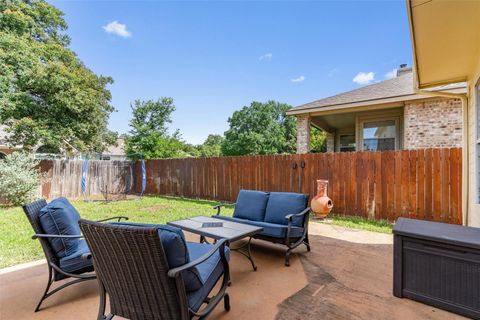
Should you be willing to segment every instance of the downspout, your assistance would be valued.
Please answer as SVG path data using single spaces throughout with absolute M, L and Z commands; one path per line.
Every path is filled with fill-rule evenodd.
M 462 151 L 462 212 L 463 210 L 462 219 L 462 225 L 468 225 L 469 211 L 468 201 L 469 193 L 469 176 L 468 172 L 469 166 L 469 150 L 470 146 L 469 142 L 468 121 L 468 83 L 467 86 L 467 94 L 452 93 L 448 92 L 423 90 L 419 87 L 419 79 L 418 66 L 416 52 L 416 45 L 414 33 L 414 27 L 412 11 L 412 0 L 406 0 L 409 24 L 410 26 L 410 33 L 412 44 L 413 53 L 414 91 L 419 94 L 435 97 L 439 97 L 456 98 L 461 100 L 462 104 L 463 123 L 462 124 L 462 138 L 463 142 Z
M 415 83 L 414 91 L 419 94 L 435 97 L 440 97 L 453 98 L 460 99 L 462 103 L 462 114 L 463 118 L 462 133 L 463 146 L 462 147 L 462 210 L 464 213 L 462 216 L 462 225 L 468 225 L 469 209 L 468 205 L 469 185 L 469 176 L 468 172 L 469 164 L 469 150 L 470 146 L 469 142 L 468 125 L 468 98 L 466 94 L 458 94 L 446 92 L 437 91 L 433 91 L 423 90 L 418 88 L 418 83 Z

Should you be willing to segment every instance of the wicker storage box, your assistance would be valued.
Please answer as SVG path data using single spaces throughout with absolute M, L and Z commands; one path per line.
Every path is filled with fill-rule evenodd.
M 472 318 L 480 319 L 480 229 L 455 225 L 417 220 L 399 218 L 394 228 L 394 273 L 393 294 L 397 297 L 405 297 Z

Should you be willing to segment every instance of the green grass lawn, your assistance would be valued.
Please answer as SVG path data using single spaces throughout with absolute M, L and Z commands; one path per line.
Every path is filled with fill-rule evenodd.
M 387 233 L 388 234 L 392 233 L 393 224 L 391 222 L 384 220 L 371 220 L 356 216 L 349 216 L 331 215 L 326 222 L 321 223 L 329 223 L 335 225 L 351 228 L 383 233 Z
M 157 223 L 161 223 L 199 215 L 211 215 L 217 212 L 211 208 L 218 202 L 177 198 L 161 197 L 145 197 L 140 200 L 123 201 L 104 203 L 100 202 L 86 203 L 82 201 L 73 201 L 72 203 L 77 209 L 82 217 L 86 219 L 96 220 L 118 215 L 125 215 L 129 217 L 131 222 Z M 38 240 L 32 240 L 31 238 L 33 231 L 23 211 L 20 207 L 10 208 L 0 207 L 0 268 L 11 266 L 17 264 L 33 261 L 44 258 L 43 252 Z M 231 215 L 234 210 L 230 208 L 221 208 L 226 215 Z
M 167 197 L 145 197 L 140 200 L 121 201 L 105 203 L 101 202 L 93 202 L 87 203 L 80 200 L 72 202 L 84 219 L 96 220 L 113 216 L 122 215 L 128 216 L 132 222 L 156 223 L 164 223 L 171 221 L 199 215 L 211 215 L 217 212 L 211 208 L 218 202 Z M 21 207 L 9 208 L 0 206 L 0 268 L 33 261 L 44 258 L 39 241 L 31 239 L 33 231 Z M 392 224 L 386 221 L 373 221 L 358 217 L 348 217 L 332 215 L 328 223 L 346 227 L 385 233 L 391 233 Z M 223 208 L 224 215 L 232 215 L 233 208 Z

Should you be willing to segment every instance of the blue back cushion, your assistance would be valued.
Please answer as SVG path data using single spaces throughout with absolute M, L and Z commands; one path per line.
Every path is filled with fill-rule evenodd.
M 63 235 L 80 235 L 81 233 L 78 222 L 80 218 L 78 211 L 71 205 L 67 199 L 62 197 L 52 201 L 40 210 L 39 218 L 42 228 L 46 234 Z M 54 252 L 58 258 L 62 258 L 76 252 L 80 239 L 71 239 L 49 238 L 48 240 Z
M 304 210 L 307 206 L 307 196 L 303 194 L 298 193 L 276 192 L 271 192 L 268 203 L 266 209 L 265 218 L 265 222 L 280 224 L 288 224 L 288 220 L 284 217 L 289 214 L 295 214 L 299 213 Z M 303 222 L 303 218 L 293 218 L 292 225 L 296 226 L 301 227 Z
M 157 225 L 159 236 L 166 255 L 168 264 L 170 269 L 181 266 L 190 262 L 189 252 L 186 245 L 186 241 L 183 233 L 181 229 L 172 226 L 164 225 Z M 186 292 L 198 290 L 203 286 L 200 276 L 195 266 L 193 268 L 183 271 L 182 276 L 184 280 Z
M 180 228 L 162 224 L 152 224 L 129 222 L 112 222 L 112 224 L 139 227 L 154 227 L 158 229 L 158 234 L 167 259 L 167 262 L 170 269 L 181 266 L 190 262 L 189 252 L 188 251 L 184 234 Z M 200 275 L 196 267 L 194 267 L 182 272 L 182 276 L 184 280 L 185 288 L 187 292 L 198 290 L 203 286 Z
M 233 216 L 237 218 L 246 219 L 256 221 L 263 221 L 265 216 L 265 211 L 269 195 L 269 193 L 260 191 L 246 190 L 241 190 L 238 195 Z

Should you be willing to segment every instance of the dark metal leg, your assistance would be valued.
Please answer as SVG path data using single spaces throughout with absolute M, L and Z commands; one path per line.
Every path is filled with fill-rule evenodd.
M 43 295 L 36 307 L 35 312 L 38 312 L 43 301 L 49 296 L 48 291 L 50 287 L 53 282 L 52 273 L 52 269 L 49 265 L 49 274 L 48 283 Z
M 224 298 L 224 308 L 226 311 L 230 311 L 230 301 L 228 293 L 225 293 Z
M 309 242 L 308 233 L 305 237 L 304 241 L 303 241 L 307 248 L 307 251 L 310 252 L 311 250 Z
M 201 235 L 200 238 L 200 243 L 205 243 L 210 244 L 210 243 L 206 238 L 205 236 Z M 216 243 L 216 240 L 215 241 Z
M 242 247 L 236 248 L 229 248 L 233 251 L 234 251 L 238 252 L 246 257 L 251 263 L 252 267 L 254 271 L 257 271 L 257 267 L 255 263 L 251 254 L 251 243 L 252 237 L 250 237 L 247 244 L 240 246 Z M 245 248 L 246 246 L 246 252 L 245 252 L 242 250 L 241 249 Z
M 285 266 L 289 267 L 290 265 L 289 258 L 292 248 L 290 248 L 286 251 L 285 258 Z
M 48 292 L 50 288 L 54 281 L 54 279 L 52 275 L 53 267 L 49 265 L 49 281 L 45 290 L 44 294 L 38 304 L 34 312 L 38 312 L 43 301 L 57 292 L 65 288 L 74 284 L 86 281 L 95 279 L 94 275 L 87 277 L 88 276 L 84 276 L 81 278 L 77 278 L 60 286 L 49 292 Z M 69 276 L 74 276 L 69 274 L 64 274 L 64 275 Z
M 106 292 L 105 288 L 99 279 L 98 284 L 99 282 L 100 296 L 100 302 L 98 316 L 98 320 L 101 320 L 106 318 L 105 314 L 106 302 Z

